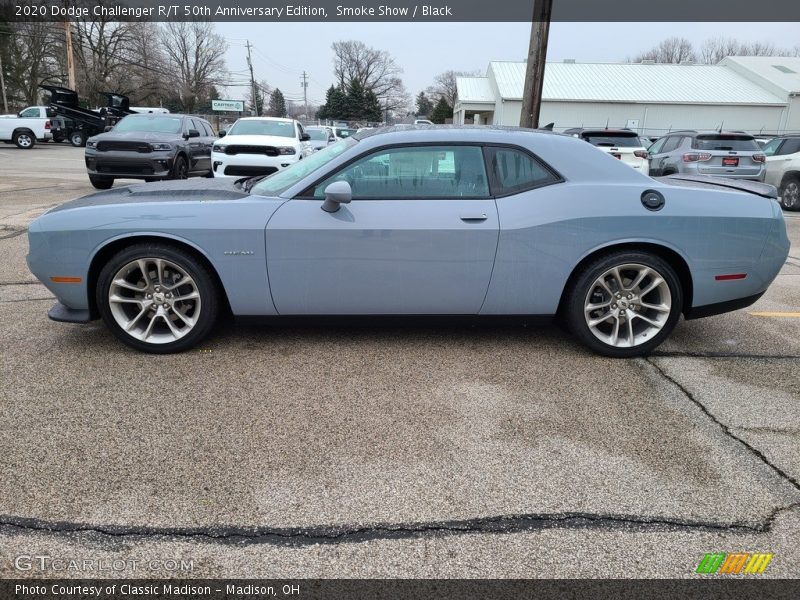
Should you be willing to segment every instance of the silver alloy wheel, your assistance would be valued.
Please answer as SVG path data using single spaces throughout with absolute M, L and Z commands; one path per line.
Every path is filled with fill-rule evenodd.
M 664 277 L 653 268 L 640 264 L 623 264 L 609 269 L 597 278 L 590 288 L 585 298 L 584 309 L 585 320 L 592 334 L 607 345 L 618 347 L 634 347 L 650 340 L 663 328 L 670 316 L 672 305 L 672 299 L 669 287 Z
M 24 148 L 28 148 L 32 146 L 33 142 L 32 137 L 26 133 L 22 133 L 17 136 L 17 143 L 20 147 Z
M 789 209 L 793 209 L 797 207 L 800 199 L 800 189 L 796 181 L 789 181 L 784 188 L 781 197 L 782 202 L 784 206 Z
M 108 297 L 110 311 L 118 325 L 129 335 L 141 341 L 156 344 L 170 343 L 182 338 L 189 333 L 198 321 L 201 309 L 201 299 L 197 284 L 179 265 L 161 258 L 140 258 L 125 265 L 116 273 L 109 288 Z

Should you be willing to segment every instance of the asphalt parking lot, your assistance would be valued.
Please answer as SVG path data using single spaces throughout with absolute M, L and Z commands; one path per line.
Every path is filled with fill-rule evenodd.
M 753 307 L 726 315 L 679 324 L 671 339 L 649 358 L 623 361 L 592 356 L 556 326 L 434 324 L 411 322 L 353 327 L 319 324 L 276 326 L 230 324 L 195 352 L 162 357 L 139 354 L 117 343 L 100 323 L 78 326 L 54 323 L 45 316 L 54 299 L 25 268 L 26 225 L 45 209 L 93 190 L 84 174 L 81 149 L 44 143 L 27 152 L 0 145 L 0 394 L 0 576 L 117 576 L 121 573 L 16 571 L 13 559 L 21 554 L 95 560 L 191 560 L 193 569 L 178 576 L 214 577 L 689 577 L 706 552 L 769 552 L 775 555 L 763 577 L 800 577 L 800 215 L 786 214 L 792 249 L 786 265 L 768 293 Z M 130 576 L 176 576 L 167 570 L 127 571 Z

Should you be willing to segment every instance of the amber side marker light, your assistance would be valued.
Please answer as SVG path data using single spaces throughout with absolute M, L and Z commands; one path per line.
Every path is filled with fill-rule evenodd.
M 83 279 L 80 277 L 73 277 L 57 276 L 53 276 L 55 277 L 50 277 L 51 281 L 57 283 L 80 283 Z
M 731 274 L 719 275 L 715 276 L 715 280 L 720 281 L 739 280 L 747 278 L 747 273 L 739 273 L 737 274 Z

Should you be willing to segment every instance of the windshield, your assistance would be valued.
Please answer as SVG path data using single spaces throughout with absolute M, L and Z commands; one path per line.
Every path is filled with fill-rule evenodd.
M 329 134 L 327 130 L 310 129 L 306 129 L 306 131 L 310 136 L 310 140 L 324 141 L 328 141 Z
M 595 146 L 608 147 L 641 147 L 643 143 L 636 134 L 619 134 L 583 133 L 582 138 Z
M 227 132 L 228 135 L 259 135 L 295 138 L 295 130 L 294 123 L 290 121 L 250 120 L 238 120 Z
M 705 150 L 728 151 L 732 150 L 739 151 L 759 151 L 760 147 L 752 136 L 746 135 L 706 134 L 708 135 L 699 135 L 693 140 L 692 148 L 696 149 Z
M 253 194 L 265 196 L 278 196 L 286 190 L 314 171 L 320 168 L 357 143 L 356 139 L 346 139 L 330 145 L 323 149 L 312 154 L 303 160 L 295 163 L 289 167 L 267 177 L 254 186 L 252 190 Z
M 148 116 L 127 116 L 120 121 L 114 128 L 114 132 L 147 132 L 177 134 L 181 133 L 182 127 L 182 120 L 179 118 L 168 118 Z

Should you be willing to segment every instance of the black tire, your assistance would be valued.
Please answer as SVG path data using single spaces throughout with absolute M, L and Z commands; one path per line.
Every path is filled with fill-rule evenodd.
M 780 187 L 780 203 L 783 208 L 790 211 L 796 211 L 800 210 L 800 178 L 795 175 L 786 175 L 783 180 Z
M 21 130 L 14 132 L 12 140 L 17 147 L 24 150 L 31 149 L 36 145 L 36 138 L 34 134 L 28 130 Z
M 175 159 L 173 165 L 171 173 L 169 178 L 174 180 L 183 179 L 187 179 L 189 174 L 188 165 L 186 158 L 182 155 L 178 155 Z
M 114 178 L 93 176 L 91 174 L 89 177 L 91 183 L 96 189 L 101 190 L 106 190 L 112 187 L 114 182 Z
M 650 253 L 633 251 L 616 251 L 601 256 L 587 264 L 573 279 L 566 293 L 563 314 L 567 326 L 581 343 L 601 355 L 616 358 L 625 358 L 646 355 L 663 342 L 674 328 L 681 315 L 683 304 L 683 293 L 680 281 L 674 269 L 662 258 Z M 629 347 L 616 346 L 599 339 L 590 328 L 585 315 L 585 306 L 595 286 L 595 282 L 608 270 L 623 265 L 640 265 L 650 268 L 665 281 L 669 289 L 670 299 L 670 309 L 659 331 L 648 340 Z M 637 309 L 628 309 L 632 313 Z M 639 308 L 639 313 L 645 313 Z M 622 322 L 628 322 L 626 317 Z M 634 323 L 644 323 L 638 320 Z
M 128 346 L 144 352 L 159 354 L 182 352 L 195 346 L 210 334 L 218 318 L 220 303 L 220 292 L 214 278 L 203 264 L 191 253 L 181 248 L 165 243 L 151 242 L 135 244 L 117 253 L 104 265 L 99 275 L 97 287 L 95 291 L 97 305 L 104 321 L 115 336 Z M 151 343 L 137 338 L 125 331 L 117 321 L 110 306 L 109 291 L 113 279 L 118 272 L 131 262 L 145 258 L 166 260 L 179 267 L 193 280 L 200 298 L 199 313 L 194 316 L 195 323 L 185 335 L 171 342 Z M 167 326 L 162 320 L 162 329 Z
M 85 147 L 87 138 L 85 134 L 81 130 L 77 130 L 69 133 L 69 141 L 72 146 L 77 147 Z

